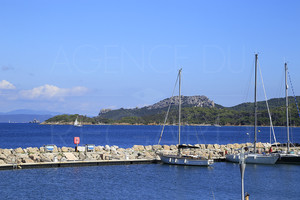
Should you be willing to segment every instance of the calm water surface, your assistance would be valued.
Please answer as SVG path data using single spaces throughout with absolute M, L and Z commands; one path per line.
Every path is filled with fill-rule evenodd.
M 136 144 L 141 145 L 154 145 L 158 142 L 162 126 L 119 126 L 105 125 L 101 126 L 97 125 L 78 127 L 67 125 L 49 125 L 27 124 L 0 124 L 0 148 L 35 147 L 40 147 L 46 144 L 54 144 L 60 147 L 63 146 L 74 146 L 73 139 L 76 136 L 80 136 L 81 144 L 110 145 L 116 145 L 125 148 L 131 147 Z M 249 142 L 253 142 L 253 127 L 224 127 L 202 126 L 183 126 L 182 129 L 181 139 L 182 143 L 191 144 L 215 144 L 242 143 Z M 177 144 L 178 138 L 178 126 L 166 126 L 162 139 L 161 144 Z M 259 127 L 258 141 L 263 142 L 270 142 L 270 129 L 267 127 Z M 286 131 L 284 127 L 275 127 L 277 141 L 282 142 L 286 142 Z M 291 128 L 291 137 L 292 141 L 300 143 L 300 128 Z
M 208 168 L 204 167 L 172 166 L 160 164 L 120 166 L 105 166 L 64 168 L 36 169 L 8 171 L 0 171 L 0 198 L 3 199 L 222 199 L 235 200 L 240 198 L 240 178 L 239 167 L 237 164 L 225 163 L 216 163 L 214 167 Z M 272 166 L 256 165 L 247 165 L 245 177 L 245 190 L 251 195 L 251 199 L 261 200 L 276 199 L 280 200 L 285 199 L 294 200 L 299 199 L 300 191 L 297 186 L 300 177 L 299 172 L 300 167 L 292 165 L 276 165 Z
M 204 167 L 172 166 L 160 164 L 120 166 L 106 166 L 84 167 L 37 169 L 0 171 L 0 199 L 223 199 L 240 199 L 240 176 L 239 165 L 230 163 L 215 163 L 213 167 Z M 45 144 L 55 144 L 59 146 L 73 146 L 73 136 L 80 136 L 82 144 L 90 143 L 98 145 L 117 145 L 121 147 L 130 147 L 135 144 L 152 145 L 157 143 L 161 131 L 161 126 L 85 126 L 81 128 L 76 128 L 72 126 L 47 126 L 32 124 L 0 124 L 0 148 L 11 148 L 35 146 L 39 147 Z M 245 179 L 245 191 L 251 194 L 250 199 L 262 200 L 271 199 L 284 199 L 295 200 L 300 198 L 300 191 L 297 186 L 300 179 L 300 165 L 250 165 L 246 166 Z M 184 126 L 182 142 L 193 144 L 198 143 L 225 144 L 229 143 L 252 142 L 253 134 L 253 127 L 204 127 Z M 177 144 L 177 126 L 168 126 L 162 140 L 162 144 Z M 269 128 L 264 127 L 259 134 L 258 141 L 269 142 Z M 278 142 L 285 142 L 286 138 L 284 128 L 275 128 Z M 300 142 L 300 128 L 291 128 L 293 142 Z

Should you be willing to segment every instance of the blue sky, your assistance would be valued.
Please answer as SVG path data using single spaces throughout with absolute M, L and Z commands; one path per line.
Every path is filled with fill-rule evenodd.
M 205 95 L 217 103 L 226 106 L 232 106 L 247 101 L 252 101 L 253 86 L 254 53 L 259 52 L 259 60 L 264 80 L 268 98 L 275 98 L 284 96 L 283 85 L 284 62 L 287 60 L 296 95 L 300 95 L 299 79 L 300 69 L 300 42 L 299 13 L 300 5 L 299 1 L 127 1 L 0 1 L 0 111 L 4 112 L 16 109 L 25 109 L 48 110 L 66 113 L 78 113 L 96 116 L 101 108 L 128 108 L 152 104 L 171 95 L 178 69 L 182 66 L 182 95 Z M 259 89 L 259 100 L 265 99 L 261 89 Z

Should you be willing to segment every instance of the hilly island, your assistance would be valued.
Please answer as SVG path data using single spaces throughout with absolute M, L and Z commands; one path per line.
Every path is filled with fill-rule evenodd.
M 178 109 L 179 99 L 177 95 L 175 97 L 162 100 L 152 105 L 139 108 L 138 107 L 129 109 L 122 108 L 113 110 L 111 109 L 102 109 L 96 117 L 89 117 L 77 114 L 73 115 L 64 114 L 55 116 L 42 123 L 45 124 L 73 124 L 73 123 L 77 117 L 78 121 L 83 124 L 109 124 L 144 125 L 158 125 L 163 124 L 169 105 L 172 105 L 170 107 L 169 116 L 167 120 L 167 124 L 172 125 L 176 125 L 178 122 Z M 239 126 L 252 125 L 254 122 L 254 103 L 244 103 L 230 107 L 225 107 L 215 103 L 205 96 L 182 96 L 182 115 L 181 120 L 183 125 L 212 125 L 217 124 L 223 126 Z M 284 126 L 286 123 L 285 102 L 285 98 L 273 98 L 268 101 L 273 124 L 275 126 Z M 269 126 L 270 124 L 269 115 L 265 101 L 258 101 L 258 125 L 263 126 Z M 293 126 L 300 126 L 300 119 L 294 97 L 289 97 L 290 124 Z M 300 101 L 300 96 L 296 96 L 297 101 Z

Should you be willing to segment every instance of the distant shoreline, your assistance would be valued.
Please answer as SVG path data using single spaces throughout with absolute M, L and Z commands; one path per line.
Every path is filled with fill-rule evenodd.
M 125 126 L 163 126 L 163 124 L 139 124 L 121 123 L 103 124 L 98 124 L 86 123 L 82 123 L 82 125 L 108 125 Z M 43 122 L 39 124 L 42 125 L 73 125 L 73 123 L 47 123 Z M 206 124 L 185 124 L 180 126 L 205 126 L 214 127 L 214 125 Z M 254 125 L 221 125 L 221 127 L 233 127 L 231 126 L 238 127 L 251 127 Z M 165 125 L 168 126 L 177 126 L 179 125 L 167 124 Z M 292 128 L 297 128 L 300 126 L 289 126 Z M 272 126 L 275 127 L 286 127 L 284 126 Z M 269 126 L 258 126 L 261 127 L 271 127 Z

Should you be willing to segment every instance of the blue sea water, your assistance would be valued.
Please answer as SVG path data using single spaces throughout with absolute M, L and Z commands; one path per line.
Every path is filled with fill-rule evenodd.
M 221 162 L 209 167 L 173 166 L 161 164 L 117 166 L 105 166 L 58 168 L 0 171 L 0 199 L 223 199 L 240 199 L 240 173 L 238 164 Z M 0 148 L 10 148 L 34 146 L 41 146 L 45 144 L 55 144 L 59 146 L 73 146 L 73 136 L 80 136 L 82 144 L 89 143 L 100 145 L 117 145 L 121 147 L 130 147 L 135 144 L 150 145 L 157 143 L 161 131 L 161 126 L 85 126 L 81 128 L 76 128 L 72 126 L 48 126 L 32 124 L 0 124 Z M 293 200 L 299 199 L 300 191 L 297 185 L 300 178 L 300 165 L 252 165 L 248 164 L 245 170 L 245 191 L 250 194 L 250 199 L 263 200 L 286 199 Z M 182 134 L 184 143 L 217 143 L 221 144 L 247 142 L 252 142 L 253 134 L 253 127 L 202 127 L 184 126 Z M 177 126 L 168 126 L 162 140 L 162 144 L 177 144 Z M 262 127 L 259 132 L 258 141 L 269 142 L 269 128 Z M 285 142 L 285 129 L 277 127 L 276 130 L 278 142 Z M 299 142 L 300 128 L 292 128 L 294 142 Z
M 80 127 L 76 127 L 69 125 L 51 125 L 0 123 L 0 148 L 36 147 L 40 147 L 46 144 L 54 144 L 60 147 L 65 146 L 71 147 L 74 146 L 73 139 L 75 136 L 80 137 L 81 144 L 110 145 L 116 145 L 125 148 L 131 147 L 136 144 L 139 145 L 153 145 L 158 143 L 162 126 L 133 126 L 111 125 L 92 125 Z M 253 127 L 232 127 L 196 126 L 182 126 L 181 143 L 192 144 L 219 144 L 238 143 L 253 142 L 254 135 L 253 131 Z M 177 144 L 178 138 L 178 126 L 166 126 L 162 139 L 161 144 Z M 270 127 L 259 127 L 258 141 L 263 142 L 270 142 Z M 283 127 L 275 127 L 275 130 L 277 141 L 282 143 L 286 142 L 286 129 Z M 300 128 L 291 128 L 291 137 L 292 141 L 300 143 Z M 272 143 L 274 142 L 273 135 L 272 137 Z

